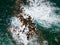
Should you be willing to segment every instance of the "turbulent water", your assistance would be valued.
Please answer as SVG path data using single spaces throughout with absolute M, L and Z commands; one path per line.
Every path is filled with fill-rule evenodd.
M 22 14 L 24 16 L 24 14 L 29 14 L 32 17 L 32 21 L 35 23 L 37 28 L 39 28 L 40 29 L 40 27 L 45 35 L 45 38 L 48 41 L 49 44 L 48 45 L 57 45 L 58 44 L 59 45 L 60 44 L 60 8 L 57 5 L 56 3 L 52 3 L 53 2 L 47 1 L 47 0 L 27 0 L 27 2 L 30 1 L 30 3 L 29 4 L 25 4 L 26 2 L 23 0 L 23 2 L 25 2 L 24 4 L 21 5 L 21 7 L 23 7 L 24 8 L 24 10 Z M 3 12 L 3 13 L 1 12 L 2 14 L 1 15 L 4 13 L 4 15 L 0 17 L 1 19 L 4 19 L 1 21 L 1 24 L 0 24 L 1 26 L 0 26 L 0 29 L 1 31 L 0 31 L 0 43 L 1 45 L 15 45 L 15 43 L 18 43 L 16 45 L 18 45 L 23 42 L 24 43 L 24 45 L 27 45 L 28 43 L 30 43 L 30 45 L 41 45 L 36 41 L 37 38 L 36 37 L 35 35 L 31 40 L 27 40 L 26 37 L 25 33 L 22 34 L 22 33 L 20 33 L 18 31 L 20 31 L 20 29 L 23 30 L 24 26 L 23 27 L 21 27 L 22 24 L 21 23 L 18 19 L 17 17 L 14 17 L 13 16 L 10 18 L 10 16 L 11 14 L 10 13 L 9 14 L 7 14 Z M 8 21 L 9 21 L 9 19 L 11 20 L 10 23 L 12 24 L 9 26 L 14 27 L 10 30 L 11 31 L 11 35 L 9 35 L 10 33 L 7 32 L 7 30 L 4 29 L 8 27 L 7 24 L 9 23 Z M 11 30 L 16 28 L 16 32 L 13 32 L 13 30 Z M 18 33 L 20 34 L 20 37 L 18 38 L 18 36 L 16 35 Z M 8 11 L 7 11 L 8 9 L 4 11 L 8 13 Z M 45 43 L 46 41 L 43 41 L 44 44 L 43 45 L 45 45 Z M 12 40 L 10 36 L 12 36 L 13 38 Z M 4 23 L 5 21 L 7 21 L 7 23 Z M 26 27 L 26 29 L 28 31 L 28 28 Z M 1 25 L 4 23 L 4 26 Z M 6 15 L 9 15 L 6 17 Z M 18 28 L 16 28 L 16 25 Z M 3 30 L 2 28 L 4 28 Z M 35 40 L 35 42 L 33 42 Z M 4 37 L 4 36 L 6 36 Z M 7 6 L 8 7 L 8 6 Z M 4 9 L 5 9 L 5 8 Z M 2 17 L 2 18 L 1 17 Z M 5 17 L 5 18 L 4 18 Z M 6 19 L 5 18 L 6 18 Z M 5 19 L 5 20 L 4 20 Z M 4 21 L 3 20 L 4 20 Z M 6 26 L 5 25 L 6 25 Z M 8 28 L 9 29 L 9 28 Z M 6 38 L 7 37 L 7 38 Z M 14 40 L 14 41 L 13 40 Z M 8 43 L 7 43 L 8 42 Z

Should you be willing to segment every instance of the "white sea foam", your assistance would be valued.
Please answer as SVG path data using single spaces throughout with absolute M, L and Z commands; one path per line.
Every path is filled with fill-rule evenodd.
M 37 21 L 38 23 L 39 24 L 44 27 L 49 28 L 50 28 L 52 24 L 58 25 L 58 22 L 60 22 L 58 14 L 55 13 L 54 10 L 59 10 L 60 8 L 50 6 L 50 2 L 45 2 L 45 0 L 36 0 L 32 1 L 34 0 L 28 0 L 32 3 L 28 4 L 31 6 L 24 5 L 24 7 L 22 4 L 22 8 L 23 6 L 25 11 L 22 12 L 24 13 L 20 13 L 24 16 L 24 18 L 28 17 L 23 14 L 29 14 L 32 18 L 32 19 Z M 27 39 L 26 32 L 29 31 L 28 27 L 23 26 L 22 28 L 22 24 L 17 17 L 12 17 L 11 20 L 12 20 L 11 23 L 12 28 L 10 30 L 12 34 L 12 36 L 14 39 L 15 41 L 16 39 L 17 44 L 24 43 L 22 44 L 27 45 L 29 43 L 31 45 L 41 45 L 36 41 L 34 42 L 32 41 L 36 40 L 38 39 L 34 36 L 32 39 L 28 40 Z M 47 45 L 44 43 L 49 43 L 47 41 L 43 41 L 44 44 L 42 45 Z M 18 31 L 23 31 L 24 28 L 26 28 L 24 33 Z M 19 36 L 17 35 L 19 32 Z M 16 29 L 15 30 L 15 31 L 12 30 Z M 52 3 L 51 2 L 51 4 L 52 4 Z M 18 27 L 18 28 L 17 29 L 17 27 Z
M 24 24 L 22 27 L 22 24 L 20 20 L 16 17 L 12 17 L 11 20 L 11 27 L 9 31 L 10 31 L 14 40 L 16 41 L 17 45 L 19 45 L 23 43 L 25 45 L 29 44 L 33 45 L 36 45 L 37 44 L 38 45 L 40 44 L 37 42 L 37 39 L 38 39 L 36 35 L 34 36 L 29 40 L 27 40 L 26 32 L 27 33 L 29 31 L 28 26 L 27 24 L 26 28 Z M 25 30 L 24 32 L 22 31 Z M 18 34 L 19 32 L 19 36 Z M 36 41 L 36 44 L 35 44 L 35 43 Z M 25 29 L 24 30 L 24 28 L 25 28 Z M 34 42 L 34 41 L 35 41 L 35 42 Z
M 29 8 L 28 6 L 23 7 L 25 8 L 25 13 L 29 14 L 31 17 L 33 17 L 40 25 L 44 27 L 50 28 L 52 24 L 55 24 L 55 25 L 60 25 L 57 23 L 60 22 L 59 18 L 60 17 L 59 14 L 57 14 L 55 13 L 56 10 L 60 10 L 60 8 L 57 7 L 54 7 L 54 6 L 50 6 L 54 4 L 50 2 L 48 2 L 47 1 L 45 2 L 45 0 L 34 0 L 34 1 L 30 0 L 32 4 L 31 4 Z M 33 5 L 32 7 L 31 5 Z M 35 1 L 35 2 L 34 2 Z M 39 3 L 39 4 L 38 3 Z M 55 5 L 55 4 L 54 5 Z M 59 27 L 60 27 L 60 26 Z

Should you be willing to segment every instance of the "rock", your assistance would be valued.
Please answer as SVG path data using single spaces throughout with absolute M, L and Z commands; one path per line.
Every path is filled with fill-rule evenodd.
M 24 43 L 20 43 L 19 45 L 24 45 Z

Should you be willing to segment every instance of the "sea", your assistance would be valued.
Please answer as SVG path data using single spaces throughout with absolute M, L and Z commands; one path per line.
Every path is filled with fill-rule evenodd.
M 60 45 L 60 0 L 43 0 L 43 2 L 44 3 L 41 2 L 40 5 L 41 3 L 40 7 L 39 4 L 37 7 L 36 3 L 34 3 L 33 0 L 29 0 L 33 2 L 34 4 L 34 7 L 30 7 L 26 6 L 26 0 L 21 0 L 24 2 L 24 6 L 27 13 L 30 14 L 32 14 L 30 15 L 34 18 L 34 22 L 35 22 L 37 28 L 42 30 L 43 34 L 45 34 L 45 37 L 44 38 L 50 43 L 47 45 Z M 16 0 L 0 0 L 0 45 L 16 45 L 16 42 L 14 41 L 10 32 L 8 32 L 9 27 L 11 23 L 11 21 L 10 20 L 12 16 L 13 18 L 13 15 L 10 7 L 13 6 L 13 5 L 15 1 Z M 38 3 L 38 1 L 36 0 L 35 1 Z M 42 0 L 39 0 L 41 1 L 42 1 Z

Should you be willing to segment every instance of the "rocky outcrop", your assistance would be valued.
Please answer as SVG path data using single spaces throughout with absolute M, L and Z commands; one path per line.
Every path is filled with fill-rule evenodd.
M 34 23 L 32 21 L 32 17 L 28 14 L 24 13 L 24 11 L 25 11 L 23 6 L 22 8 L 20 4 L 22 4 L 22 1 L 20 0 L 16 0 L 15 4 L 12 8 L 13 14 L 16 18 L 17 17 L 21 24 L 22 23 L 21 27 L 24 29 L 22 31 L 21 29 L 17 30 L 13 29 L 12 33 L 15 32 L 16 32 L 18 36 L 19 39 L 21 35 L 19 34 L 22 33 L 23 34 L 24 32 L 24 36 L 26 33 L 26 38 L 28 41 L 35 35 L 39 36 L 37 37 L 39 41 L 40 44 L 42 45 L 44 38 L 42 33 L 41 30 L 40 30 L 36 28 Z M 28 29 L 28 31 L 26 31 L 26 26 Z M 18 28 L 17 26 L 16 29 Z M 17 32 L 18 32 L 19 33 L 17 33 Z

